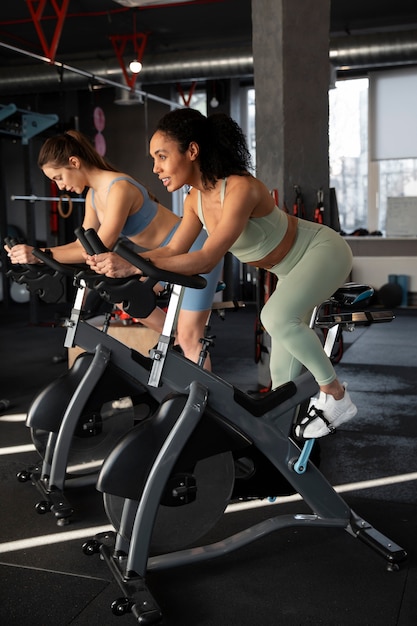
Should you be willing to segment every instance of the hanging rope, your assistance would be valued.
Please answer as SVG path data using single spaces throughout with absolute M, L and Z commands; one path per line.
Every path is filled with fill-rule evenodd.
M 58 204 L 58 211 L 60 216 L 65 219 L 69 217 L 72 213 L 73 209 L 73 203 L 72 198 L 68 195 L 64 194 L 59 197 Z M 63 211 L 62 203 L 63 199 L 68 202 L 68 207 L 67 211 Z

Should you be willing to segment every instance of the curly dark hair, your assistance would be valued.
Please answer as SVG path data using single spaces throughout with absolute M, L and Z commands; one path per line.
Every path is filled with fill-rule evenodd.
M 251 158 L 243 131 L 233 119 L 224 113 L 216 113 L 206 117 L 197 110 L 189 108 L 183 108 L 171 111 L 162 117 L 157 125 L 156 130 L 166 134 L 178 143 L 180 152 L 185 153 L 191 142 L 197 143 L 200 149 L 199 162 L 203 183 L 206 188 L 213 187 L 217 180 L 232 175 L 248 175 L 251 168 Z

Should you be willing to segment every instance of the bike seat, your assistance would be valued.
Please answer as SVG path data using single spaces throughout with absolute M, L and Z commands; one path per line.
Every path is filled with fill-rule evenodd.
M 343 306 L 350 306 L 368 299 L 374 295 L 374 289 L 368 285 L 350 282 L 345 284 L 334 292 L 331 298 L 334 301 Z

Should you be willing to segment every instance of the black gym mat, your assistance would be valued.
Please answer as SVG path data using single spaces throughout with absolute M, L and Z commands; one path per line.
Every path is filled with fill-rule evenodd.
M 109 584 L 106 580 L 93 579 L 28 567 L 5 565 L 0 563 L 0 623 L 9 626 L 45 626 L 54 624 L 61 626 L 72 624 L 77 617 L 90 605 Z M 91 621 L 91 626 L 95 623 L 106 624 L 105 620 L 98 622 Z
M 417 482 L 416 478 L 417 422 L 414 411 L 417 403 L 416 372 L 417 315 L 400 311 L 392 324 L 375 325 L 346 335 L 346 352 L 337 368 L 341 379 L 346 380 L 359 408 L 357 417 L 321 442 L 321 470 L 334 485 L 341 486 L 343 496 L 354 510 L 409 553 L 409 558 L 397 572 L 387 572 L 383 558 L 342 529 L 286 529 L 269 535 L 225 557 L 194 565 L 150 574 L 147 582 L 164 613 L 163 626 L 307 626 L 414 626 L 417 622 L 416 581 Z M 106 626 L 135 623 L 133 616 L 114 617 L 109 606 L 121 593 L 104 562 L 96 555 L 87 558 L 80 549 L 84 539 L 64 534 L 79 531 L 90 537 L 96 527 L 108 524 L 100 494 L 91 487 L 69 493 L 76 512 L 69 527 L 58 528 L 51 513 L 40 517 L 33 508 L 40 496 L 30 483 L 18 484 L 15 474 L 36 459 L 36 453 L 28 451 L 0 455 L 0 545 L 33 537 L 58 537 L 57 543 L 5 550 L 0 555 L 0 624 L 27 626 Z M 53 357 L 62 353 L 63 329 L 29 325 L 22 311 L 3 317 L 0 306 L 1 396 L 11 398 L 9 414 L 24 413 L 37 390 L 66 369 L 65 363 L 56 363 Z M 237 384 L 256 385 L 256 365 L 253 360 L 253 310 L 228 314 L 225 323 L 213 316 L 213 332 L 217 337 L 213 358 L 214 370 Z M 219 528 L 209 534 L 207 541 L 212 541 L 275 514 L 307 510 L 301 502 L 272 504 L 262 508 L 226 514 Z M 30 434 L 23 422 L 0 420 L 0 446 L 5 448 L 30 444 Z
M 411 599 L 417 580 L 415 568 L 406 563 L 396 572 L 388 572 L 384 560 L 367 546 L 351 536 L 343 529 L 287 529 L 271 534 L 227 557 L 193 566 L 152 574 L 149 578 L 154 595 L 164 612 L 169 626 L 220 626 L 261 624 L 265 626 L 285 625 L 292 626 L 325 624 L 335 626 L 376 626 L 411 625 L 417 623 L 417 608 Z M 408 505 L 389 505 L 385 502 L 369 502 L 365 500 L 352 499 L 348 503 L 369 521 L 373 521 L 377 528 L 414 551 L 417 514 L 415 507 Z M 266 510 L 262 513 L 252 511 L 226 515 L 225 526 L 229 531 L 257 521 L 268 514 Z M 268 508 L 269 514 L 276 508 L 285 513 L 295 509 L 292 504 Z

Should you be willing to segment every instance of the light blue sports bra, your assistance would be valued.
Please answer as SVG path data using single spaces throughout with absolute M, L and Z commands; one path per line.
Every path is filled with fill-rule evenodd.
M 156 215 L 158 210 L 158 204 L 150 198 L 148 192 L 145 187 L 133 178 L 126 176 L 120 176 L 112 180 L 108 188 L 107 193 L 109 192 L 112 185 L 117 181 L 124 180 L 132 184 L 140 190 L 144 198 L 142 207 L 135 213 L 128 217 L 120 234 L 128 238 L 134 236 L 144 231 L 146 227 L 150 224 Z M 91 199 L 93 209 L 97 211 L 95 206 L 94 195 L 94 190 L 91 189 L 92 194 Z
M 251 217 L 240 235 L 230 248 L 230 252 L 242 262 L 247 263 L 258 261 L 264 258 L 274 250 L 281 242 L 287 230 L 288 222 L 285 212 L 275 206 L 271 213 L 263 217 Z M 198 191 L 198 215 L 207 231 L 202 206 L 201 191 Z M 227 180 L 225 177 L 222 182 L 220 193 L 221 197 L 221 204 L 224 200 Z

